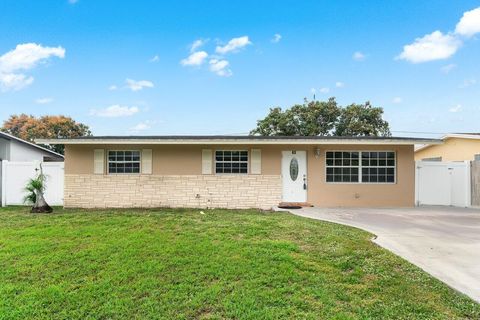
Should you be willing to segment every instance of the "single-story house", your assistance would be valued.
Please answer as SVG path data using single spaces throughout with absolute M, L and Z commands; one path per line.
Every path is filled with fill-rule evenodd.
M 64 157 L 60 154 L 24 140 L 4 132 L 0 132 L 0 160 L 4 160 L 20 162 L 24 162 L 37 161 L 41 162 L 56 161 L 63 161 Z
M 415 148 L 415 160 L 420 161 L 465 161 L 480 160 L 480 133 L 453 133 L 442 136 L 441 140 L 445 143 L 441 144 L 425 144 Z
M 39 144 L 65 144 L 65 182 L 64 203 L 66 207 L 179 207 L 256 208 L 268 209 L 282 202 L 308 204 L 325 207 L 340 206 L 415 206 L 415 176 L 414 145 L 442 143 L 438 140 L 428 139 L 381 137 L 324 137 L 318 136 L 298 137 L 228 136 L 105 136 L 68 139 L 54 139 L 38 140 Z

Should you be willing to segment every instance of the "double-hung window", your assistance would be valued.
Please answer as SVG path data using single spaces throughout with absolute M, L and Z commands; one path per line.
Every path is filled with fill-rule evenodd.
M 108 152 L 108 173 L 115 174 L 119 174 L 140 173 L 140 151 L 136 150 L 123 150 L 119 151 L 113 150 Z
M 396 169 L 396 159 L 395 152 L 389 151 L 326 151 L 326 182 L 349 183 L 395 183 Z
M 232 174 L 248 174 L 248 151 L 244 150 L 237 151 L 227 150 L 216 150 L 215 153 L 215 173 L 220 174 L 225 174 L 223 173 Z

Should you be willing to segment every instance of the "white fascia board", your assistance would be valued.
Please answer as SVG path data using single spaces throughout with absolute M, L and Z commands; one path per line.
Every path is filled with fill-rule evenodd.
M 319 139 L 307 139 L 303 140 L 299 139 L 284 139 L 260 140 L 254 139 L 250 140 L 246 139 L 37 139 L 36 143 L 47 144 L 85 145 L 94 145 L 98 144 L 107 145 L 115 145 L 119 144 L 128 145 L 213 145 L 340 145 L 404 145 L 427 144 L 441 144 L 441 141 L 426 139 L 405 140 L 401 139 L 372 140 L 358 139 L 327 139 L 323 140 Z
M 440 138 L 443 140 L 451 138 L 455 138 L 468 139 L 480 140 L 480 135 L 462 134 L 448 134 Z

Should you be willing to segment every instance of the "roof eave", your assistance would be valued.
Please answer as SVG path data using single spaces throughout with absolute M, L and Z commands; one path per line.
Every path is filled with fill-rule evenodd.
M 445 140 L 455 138 L 461 139 L 465 139 L 480 140 L 480 135 L 451 133 L 452 134 L 446 134 L 439 139 L 443 142 L 439 143 L 425 143 L 424 145 L 420 146 L 417 148 L 415 148 L 415 152 L 418 152 L 426 149 L 434 145 L 441 144 L 443 144 Z
M 120 144 L 133 145 L 177 145 L 181 144 L 186 145 L 264 145 L 282 145 L 286 144 L 307 145 L 317 144 L 328 145 L 342 144 L 345 145 L 403 145 L 426 144 L 439 144 L 444 143 L 440 140 L 430 139 L 364 139 L 366 138 L 358 139 L 303 139 L 238 139 L 143 139 L 139 138 L 133 139 L 100 139 L 90 138 L 88 139 L 40 139 L 36 140 L 37 143 L 46 144 L 86 145 L 103 145 L 107 144 L 112 145 Z
M 64 159 L 64 155 L 58 153 L 54 151 L 50 150 L 38 145 L 14 136 L 5 132 L 1 132 L 1 135 L 6 139 L 14 140 L 18 142 L 22 143 L 31 147 L 41 150 L 50 154 L 53 156 Z

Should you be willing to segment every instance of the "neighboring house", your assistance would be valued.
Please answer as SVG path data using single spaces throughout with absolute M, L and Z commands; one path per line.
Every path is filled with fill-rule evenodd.
M 432 161 L 463 161 L 480 160 L 480 133 L 460 133 L 456 134 L 448 134 L 442 137 L 443 144 L 425 144 L 416 148 L 415 151 L 415 160 Z
M 118 137 L 89 137 L 70 139 L 39 139 L 39 143 L 65 145 L 65 184 L 64 203 L 66 207 L 169 207 L 256 208 L 269 209 L 281 202 L 296 203 L 307 203 L 317 206 L 398 206 L 409 207 L 415 204 L 415 176 L 414 145 L 442 143 L 435 139 L 357 137 L 276 137 L 242 136 L 154 136 L 147 137 L 122 136 Z
M 23 196 L 25 183 L 22 179 L 23 176 L 16 171 L 7 170 L 7 162 L 1 162 L 8 159 L 10 166 L 15 165 L 20 166 L 22 173 L 30 167 L 34 168 L 34 162 L 64 162 L 64 156 L 57 153 L 37 145 L 0 131 L 0 200 L 5 206 L 7 199 L 18 199 L 12 204 L 21 204 Z
M 64 161 L 63 155 L 57 153 L 37 145 L 0 131 L 0 160 L 4 160 L 20 162 L 39 161 Z

